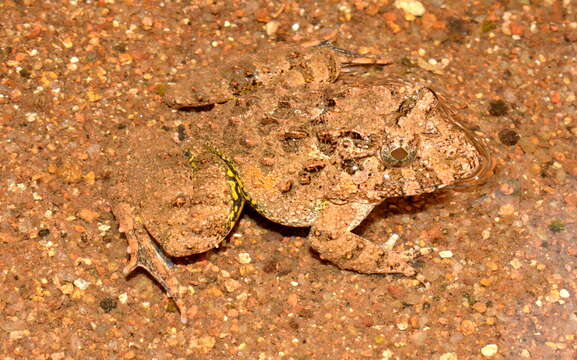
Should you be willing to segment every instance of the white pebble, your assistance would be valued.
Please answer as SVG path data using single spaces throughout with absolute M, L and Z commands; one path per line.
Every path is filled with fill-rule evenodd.
M 414 0 L 396 0 L 394 4 L 395 8 L 401 9 L 405 12 L 416 17 L 424 15 L 426 11 L 424 6 L 420 1 Z
M 396 325 L 399 330 L 403 331 L 407 329 L 408 327 L 408 322 L 406 321 L 402 321 L 396 324 Z
M 252 260 L 250 256 L 250 254 L 246 253 L 240 253 L 238 256 L 239 262 L 242 264 L 249 264 Z
M 452 258 L 453 256 L 453 254 L 451 250 L 444 250 L 439 252 L 439 256 L 442 258 Z
M 38 114 L 36 113 L 30 112 L 25 114 L 25 117 L 28 122 L 35 122 L 38 118 Z
M 522 267 L 522 263 L 519 259 L 515 258 L 514 259 L 510 261 L 510 264 L 513 268 L 517 270 L 521 268 Z
M 280 26 L 280 24 L 278 21 L 272 20 L 274 21 L 270 21 L 265 24 L 265 31 L 268 36 L 271 36 L 276 34 Z
M 482 355 L 486 357 L 491 357 L 497 354 L 498 350 L 498 346 L 495 344 L 489 344 L 485 346 L 481 349 L 481 351 Z
M 561 289 L 559 292 L 559 296 L 563 298 L 569 298 L 570 296 L 570 295 L 569 291 L 565 289 Z
M 74 280 L 73 284 L 78 288 L 81 290 L 86 290 L 90 284 L 90 283 L 83 279 L 79 278 L 75 280 Z
M 122 304 L 126 304 L 127 300 L 128 300 L 128 296 L 127 293 L 123 293 L 118 296 L 119 303 L 120 302 Z
M 446 354 L 442 354 L 439 358 L 439 360 L 458 360 L 458 358 L 456 354 L 454 353 L 444 353 Z
M 386 242 L 382 244 L 382 248 L 386 249 L 387 250 L 392 250 L 396 243 L 400 238 L 399 234 L 393 233 Z
M 98 226 L 98 230 L 102 233 L 106 233 L 109 229 L 110 231 L 111 226 L 106 224 L 99 223 Z

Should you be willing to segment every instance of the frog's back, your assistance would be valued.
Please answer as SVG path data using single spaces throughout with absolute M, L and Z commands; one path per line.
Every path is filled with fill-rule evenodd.
M 390 197 L 414 195 L 432 191 L 473 176 L 481 165 L 482 157 L 476 143 L 456 124 L 431 90 L 419 85 L 399 84 L 342 87 L 337 84 L 308 88 L 304 91 L 289 91 L 279 87 L 260 91 L 253 96 L 240 98 L 206 116 L 223 121 L 198 121 L 205 127 L 203 140 L 210 144 L 229 165 L 234 172 L 249 202 L 266 217 L 278 223 L 294 226 L 308 226 L 313 223 L 318 211 L 326 201 L 376 203 Z

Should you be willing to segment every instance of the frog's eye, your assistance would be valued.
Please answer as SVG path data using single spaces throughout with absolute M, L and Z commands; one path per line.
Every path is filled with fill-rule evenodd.
M 415 158 L 416 154 L 416 149 L 410 144 L 393 144 L 389 145 L 383 145 L 380 151 L 380 155 L 381 159 L 386 165 L 394 167 L 398 167 L 403 166 L 411 162 Z

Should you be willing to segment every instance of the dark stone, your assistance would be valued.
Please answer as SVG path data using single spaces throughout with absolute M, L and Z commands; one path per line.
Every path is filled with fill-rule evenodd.
M 106 313 L 108 313 L 117 307 L 117 301 L 114 299 L 110 297 L 107 297 L 100 301 L 99 305 L 102 310 Z
M 42 229 L 38 231 L 38 236 L 41 238 L 43 238 L 49 235 L 50 234 L 50 230 L 48 229 Z
M 493 116 L 503 116 L 507 114 L 508 112 L 508 106 L 506 102 L 502 100 L 494 100 L 496 101 L 491 101 L 489 105 L 489 114 Z
M 499 138 L 501 142 L 505 145 L 510 146 L 516 145 L 519 141 L 520 137 L 517 132 L 511 129 L 504 129 L 499 132 Z

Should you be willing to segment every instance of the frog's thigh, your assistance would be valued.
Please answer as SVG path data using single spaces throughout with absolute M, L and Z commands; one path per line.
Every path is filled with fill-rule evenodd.
M 242 210 L 244 203 L 244 199 L 241 195 L 240 189 L 233 175 L 222 160 L 214 154 L 207 150 L 199 152 L 188 152 L 187 159 L 189 168 L 187 176 L 189 177 L 181 189 L 174 189 L 172 207 L 166 217 L 166 224 L 157 224 L 163 229 L 160 242 L 167 253 L 172 256 L 184 256 L 203 252 L 216 247 L 228 234 L 234 226 Z
M 342 205 L 329 204 L 321 210 L 309 235 L 312 247 L 317 251 L 322 258 L 330 261 L 342 269 L 354 270 L 363 273 L 400 273 L 406 275 L 413 275 L 416 271 L 407 263 L 415 256 L 410 252 L 399 252 L 387 250 L 364 238 L 351 232 L 374 207 L 369 204 L 350 203 Z

